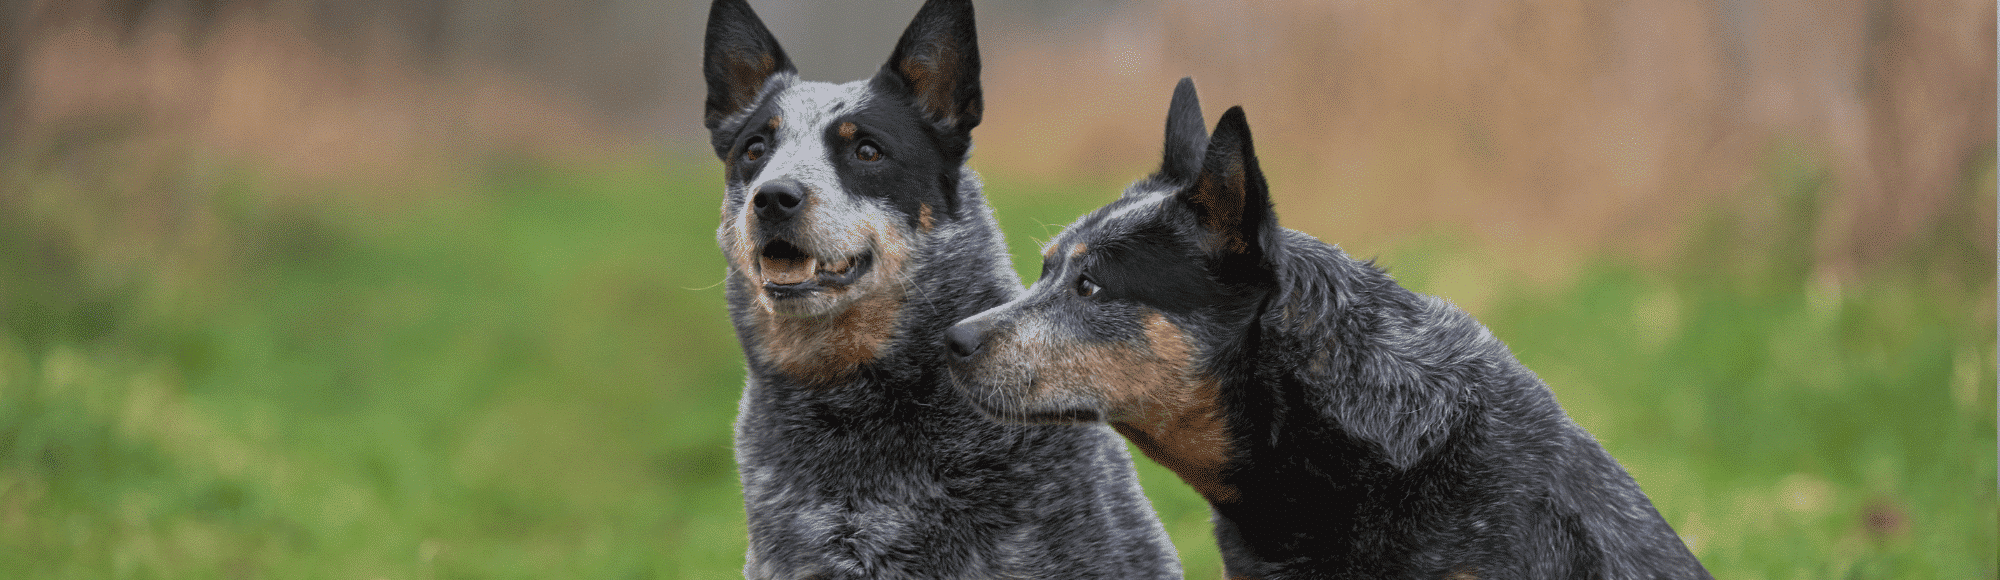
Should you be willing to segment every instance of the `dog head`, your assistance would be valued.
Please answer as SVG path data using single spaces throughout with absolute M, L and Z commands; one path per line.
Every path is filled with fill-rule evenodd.
M 1200 460 L 1219 463 L 1227 439 L 1217 398 L 1221 365 L 1245 334 L 1259 301 L 1271 287 L 1272 273 L 1263 251 L 1277 230 L 1241 108 L 1229 109 L 1211 137 L 1205 130 L 1191 80 L 1182 79 L 1169 108 L 1163 162 L 1158 172 L 1129 186 L 1121 198 L 1079 219 L 1054 238 L 1045 249 L 1041 277 L 1019 298 L 962 321 L 945 332 L 954 382 L 988 417 L 1011 422 L 1109 421 L 1163 465 Z
M 1164 157 L 1160 171 L 1129 186 L 1121 198 L 1073 222 L 1045 247 L 1041 277 L 1019 298 L 957 323 L 946 332 L 954 379 L 987 413 L 1000 420 L 1031 422 L 1129 419 L 1147 411 L 1148 406 L 1202 386 L 1211 370 L 1207 364 L 1248 321 L 1248 311 L 1269 285 L 1268 267 L 1262 256 L 1263 238 L 1276 229 L 1240 107 L 1225 113 L 1212 138 L 1205 132 L 1191 81 L 1183 79 L 1169 109 Z
M 704 121 L 727 178 L 717 239 L 730 264 L 733 304 L 761 337 L 761 357 L 793 375 L 829 379 L 881 355 L 894 331 L 912 257 L 936 225 L 960 218 L 959 185 L 972 131 L 982 114 L 976 35 L 970 0 L 929 0 L 907 28 L 883 68 L 873 78 L 841 84 L 802 82 L 785 52 L 744 0 L 716 0 L 712 6 L 705 40 L 704 71 L 708 87 Z

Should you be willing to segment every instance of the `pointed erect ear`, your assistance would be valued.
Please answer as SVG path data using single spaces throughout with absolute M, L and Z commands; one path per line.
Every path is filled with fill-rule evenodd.
M 774 37 L 744 0 L 716 0 L 712 5 L 706 31 L 704 53 L 704 71 L 708 88 L 704 121 L 707 128 L 714 131 L 730 116 L 751 107 L 771 76 L 783 73 L 795 73 L 796 70 Z
M 1185 77 L 1175 86 L 1166 121 L 1163 160 L 1160 170 L 1161 175 L 1183 183 L 1193 180 L 1201 169 L 1209 138 L 1192 78 Z
M 1241 255 L 1260 256 L 1263 251 L 1262 237 L 1275 226 L 1267 187 L 1256 160 L 1246 119 L 1241 107 L 1232 107 L 1222 116 L 1208 141 L 1202 165 L 1192 185 L 1181 191 L 1179 199 L 1196 214 L 1201 227 L 1210 233 L 1206 246 L 1211 254 L 1219 256 Z
M 874 79 L 875 87 L 885 92 L 906 94 L 927 120 L 946 133 L 966 136 L 981 120 L 983 103 L 979 81 L 980 66 L 973 9 L 970 0 L 927 0 L 900 39 L 888 61 Z

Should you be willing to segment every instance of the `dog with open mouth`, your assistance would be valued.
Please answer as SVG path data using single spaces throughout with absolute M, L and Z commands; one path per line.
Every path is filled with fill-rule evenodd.
M 941 332 L 956 320 L 1007 301 L 1021 290 L 975 173 L 964 166 L 983 107 L 973 13 L 969 0 L 928 0 L 899 40 L 887 64 L 873 78 L 841 84 L 802 81 L 781 47 L 744 0 L 714 0 L 707 27 L 704 64 L 708 87 L 705 122 L 726 175 L 717 240 L 728 262 L 726 300 L 749 367 L 736 425 L 736 455 L 743 487 L 750 545 L 744 576 L 754 579 L 1182 578 L 1175 551 L 1139 485 L 1122 440 L 1102 425 L 1001 426 L 978 415 L 944 379 Z

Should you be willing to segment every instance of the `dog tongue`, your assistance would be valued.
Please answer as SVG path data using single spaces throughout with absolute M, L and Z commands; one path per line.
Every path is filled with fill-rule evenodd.
M 799 284 L 810 279 L 815 275 L 816 267 L 816 259 L 809 257 L 787 258 L 777 258 L 766 256 L 761 258 L 761 265 L 764 276 L 768 282 L 781 285 Z

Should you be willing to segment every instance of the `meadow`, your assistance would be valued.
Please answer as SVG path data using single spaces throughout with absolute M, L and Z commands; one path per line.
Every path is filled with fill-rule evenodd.
M 192 155 L 129 171 L 58 144 L 0 166 L 0 578 L 74 579 L 225 578 L 432 579 L 471 578 L 738 579 L 746 538 L 729 437 L 744 366 L 724 313 L 721 258 L 713 242 L 720 172 L 711 161 L 557 161 L 501 156 L 464 169 L 462 178 L 383 186 L 380 180 L 280 179 L 255 167 Z M 1671 253 L 1645 259 L 1614 250 L 1580 258 L 1561 277 L 1510 275 L 1507 253 L 1442 228 L 1384 247 L 1346 246 L 1349 253 L 1375 257 L 1407 286 L 1466 302 L 1621 461 L 1718 579 L 1994 578 L 1996 573 L 1994 241 L 1972 216 L 1933 232 L 1894 263 L 1842 280 L 1817 274 L 1807 258 L 1829 174 L 1804 155 L 1774 154 L 1743 200 L 1698 211 Z M 1117 184 L 1036 182 L 989 174 L 987 188 L 1025 279 L 1033 279 L 1036 242 L 1115 194 Z M 1190 578 L 1220 578 L 1204 505 L 1167 471 L 1140 459 L 1145 484 L 1182 553 Z M 1994 211 L 1990 162 L 1955 197 L 1962 216 Z M 1338 244 L 1340 231 L 1309 232 Z

